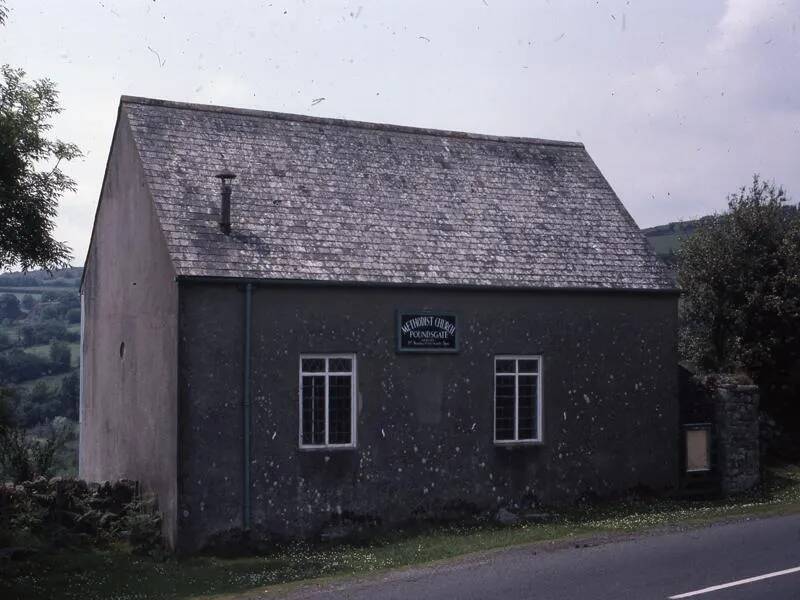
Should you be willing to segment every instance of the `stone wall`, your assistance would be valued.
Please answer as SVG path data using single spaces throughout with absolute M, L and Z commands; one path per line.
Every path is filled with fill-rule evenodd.
M 721 486 L 723 494 L 733 494 L 748 490 L 759 482 L 760 468 L 759 443 L 759 394 L 757 386 L 732 383 L 718 383 L 713 392 L 715 408 L 715 428 L 717 433 L 718 465 Z

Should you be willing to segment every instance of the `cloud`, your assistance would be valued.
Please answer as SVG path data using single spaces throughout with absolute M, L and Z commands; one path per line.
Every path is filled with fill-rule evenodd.
M 763 37 L 764 32 L 781 26 L 785 21 L 785 17 L 797 12 L 798 2 L 781 0 L 727 0 L 724 13 L 717 26 L 717 34 L 711 46 L 715 52 L 723 53 L 741 46 L 752 40 L 755 36 Z
M 613 165 L 612 182 L 644 226 L 679 218 L 689 218 L 724 209 L 726 196 L 747 182 L 755 171 L 786 186 L 796 199 L 800 194 L 800 175 L 791 164 L 800 151 L 800 34 L 795 33 L 800 11 L 800 1 L 728 0 L 706 34 L 694 47 L 687 43 L 682 52 L 671 53 L 649 66 L 620 92 L 628 102 L 630 128 L 639 135 L 619 139 L 618 147 L 605 150 L 613 156 L 627 156 L 627 164 Z
M 0 39 L 2 60 L 26 68 L 33 77 L 49 76 L 59 83 L 65 110 L 56 121 L 53 135 L 77 143 L 89 155 L 66 169 L 79 183 L 78 194 L 66 196 L 61 206 L 58 235 L 73 245 L 77 261 L 84 257 L 120 93 L 373 121 L 509 135 L 582 140 L 639 224 L 646 226 L 723 209 L 726 197 L 758 171 L 800 196 L 800 173 L 794 164 L 800 152 L 800 0 L 675 0 L 668 2 L 514 0 L 509 2 L 465 3 L 457 12 L 448 4 L 411 0 L 372 7 L 354 19 L 356 4 L 229 1 L 223 14 L 211 0 L 188 3 L 134 3 L 112 0 L 119 17 L 100 5 L 88 5 L 77 11 L 68 3 L 29 0 L 19 5 Z M 165 60 L 162 67 L 147 45 Z M 312 108 L 314 98 L 327 99 Z

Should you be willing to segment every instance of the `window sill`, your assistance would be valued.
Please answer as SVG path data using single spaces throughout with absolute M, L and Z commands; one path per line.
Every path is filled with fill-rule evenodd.
M 541 446 L 545 443 L 541 440 L 508 440 L 510 441 L 495 440 L 494 443 L 495 447 L 514 447 L 537 446 Z
M 298 450 L 302 452 L 331 452 L 352 451 L 357 450 L 357 445 L 329 445 L 327 446 L 299 446 Z

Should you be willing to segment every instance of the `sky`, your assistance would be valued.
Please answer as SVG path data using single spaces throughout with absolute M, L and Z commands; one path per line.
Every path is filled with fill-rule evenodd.
M 724 210 L 727 195 L 748 184 L 755 172 L 783 186 L 796 203 L 800 192 L 800 0 L 518 0 L 273 1 L 243 0 L 7 0 L 10 16 L 0 32 L 0 62 L 23 68 L 31 78 L 50 78 L 58 84 L 63 111 L 53 122 L 52 136 L 78 144 L 86 156 L 64 167 L 77 183 L 77 191 L 63 196 L 55 236 L 71 245 L 77 266 L 85 257 L 121 94 L 340 118 L 493 134 L 582 141 L 639 225 L 646 227 Z

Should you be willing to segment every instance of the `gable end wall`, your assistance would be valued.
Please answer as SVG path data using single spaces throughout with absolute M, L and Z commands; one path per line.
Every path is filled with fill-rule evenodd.
M 169 543 L 173 545 L 176 534 L 177 438 L 177 283 L 125 114 L 121 110 L 114 138 L 98 209 L 82 288 L 83 310 L 81 417 L 79 472 L 82 478 L 93 481 L 127 478 L 141 482 L 144 491 L 157 494 L 160 508 L 164 516 L 164 532 Z

